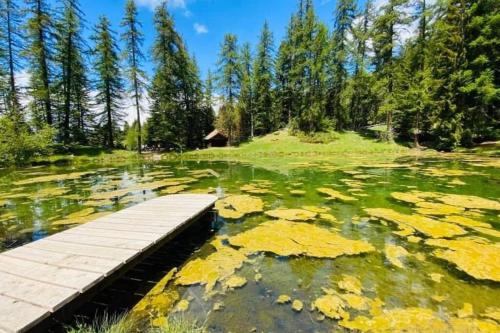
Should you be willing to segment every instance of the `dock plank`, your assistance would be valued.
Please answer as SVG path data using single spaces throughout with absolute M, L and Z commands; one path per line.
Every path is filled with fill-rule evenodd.
M 0 295 L 0 328 L 1 328 L 8 332 L 25 332 L 42 320 L 48 317 L 50 313 L 48 310 L 41 307 L 5 296 Z
M 2 284 L 0 284 L 0 294 L 6 296 L 24 301 L 49 310 L 50 311 L 55 311 L 66 302 L 71 300 L 78 295 L 78 291 L 74 289 L 57 286 L 45 283 L 24 278 L 6 273 L 0 272 L 0 279 L 2 280 Z
M 182 194 L 162 197 L 141 203 L 118 212 L 45 238 L 5 252 L 0 254 L 0 332 L 25 332 L 35 327 L 56 311 L 63 310 L 66 305 L 81 296 L 92 287 L 96 287 L 119 269 L 130 269 L 126 265 L 150 249 L 153 245 L 166 241 L 168 236 L 185 225 L 193 221 L 195 217 L 205 213 L 213 207 L 217 198 L 213 195 L 195 194 Z

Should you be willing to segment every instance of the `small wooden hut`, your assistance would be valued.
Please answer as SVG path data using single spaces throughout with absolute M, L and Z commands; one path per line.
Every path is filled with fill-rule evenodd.
M 220 131 L 216 129 L 209 134 L 203 139 L 206 143 L 207 147 L 223 147 L 227 146 L 228 142 L 228 137 L 225 135 Z

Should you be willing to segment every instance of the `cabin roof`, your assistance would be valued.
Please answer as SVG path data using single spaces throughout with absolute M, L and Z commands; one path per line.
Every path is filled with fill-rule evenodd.
M 208 141 L 216 137 L 217 136 L 221 136 L 225 138 L 227 137 L 223 134 L 223 133 L 216 129 L 215 129 L 204 138 L 204 140 Z

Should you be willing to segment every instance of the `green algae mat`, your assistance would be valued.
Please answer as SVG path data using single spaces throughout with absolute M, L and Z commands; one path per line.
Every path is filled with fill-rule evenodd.
M 19 246 L 157 196 L 183 192 L 216 193 L 220 198 L 216 205 L 219 212 L 215 233 L 181 266 L 170 271 L 129 313 L 128 318 L 137 323 L 137 331 L 144 325 L 162 326 L 172 316 L 182 316 L 198 322 L 214 332 L 500 332 L 500 163 L 498 159 L 468 155 L 450 155 L 379 157 L 357 155 L 329 158 L 273 161 L 271 168 L 261 163 L 191 161 L 128 163 L 111 165 L 59 166 L 0 170 L 0 251 Z

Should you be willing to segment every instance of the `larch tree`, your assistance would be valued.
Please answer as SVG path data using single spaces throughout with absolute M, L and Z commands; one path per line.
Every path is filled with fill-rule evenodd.
M 241 49 L 240 61 L 241 63 L 241 86 L 240 95 L 238 101 L 238 111 L 241 116 L 242 128 L 242 132 L 241 134 L 244 139 L 249 138 L 253 138 L 255 134 L 255 118 L 253 76 L 253 70 L 251 48 L 250 43 L 244 43 Z
M 348 76 L 349 48 L 348 50 L 349 37 L 352 33 L 352 26 L 355 15 L 355 4 L 354 0 L 339 0 L 335 12 L 334 27 L 331 44 L 331 54 L 329 66 L 329 84 L 328 101 L 326 107 L 326 114 L 330 117 L 334 119 L 337 131 L 345 129 L 349 126 L 350 118 L 349 111 L 344 103 L 341 102 L 345 93 Z
M 119 126 L 123 116 L 121 112 L 121 101 L 123 97 L 123 83 L 121 75 L 119 59 L 119 50 L 108 18 L 101 16 L 95 28 L 94 34 L 92 38 L 94 41 L 94 66 L 96 70 L 97 77 L 96 90 L 96 103 L 103 108 L 99 114 L 100 118 L 100 125 L 103 131 L 103 145 L 109 148 L 114 148 L 117 137 Z
M 54 85 L 58 88 L 55 95 L 62 95 L 58 99 L 63 101 L 59 107 L 58 126 L 62 140 L 66 144 L 73 142 L 87 143 L 87 139 L 85 133 L 86 114 L 88 113 L 88 81 L 86 73 L 86 65 L 84 59 L 84 54 L 86 46 L 82 36 L 82 19 L 83 14 L 80 8 L 77 0 L 65 0 L 63 9 L 62 18 L 56 23 L 57 33 L 56 53 L 54 57 L 59 72 L 56 79 L 54 79 Z
M 15 73 L 20 67 L 20 53 L 23 47 L 22 30 L 18 28 L 22 25 L 22 13 L 16 0 L 0 0 L 0 48 L 3 50 L 0 53 L 0 72 L 4 72 L 5 82 L 5 108 L 9 115 L 19 120 L 22 118 L 19 100 L 19 88 L 16 83 Z
M 239 56 L 239 49 L 236 36 L 232 34 L 226 34 L 222 43 L 218 63 L 218 74 L 217 83 L 222 95 L 222 105 L 219 111 L 217 123 L 218 127 L 229 137 L 229 144 L 234 143 L 239 137 L 241 121 L 236 104 L 240 94 L 241 82 L 241 68 Z
M 374 20 L 373 29 L 373 45 L 375 53 L 374 61 L 375 69 L 379 78 L 378 82 L 380 101 L 379 109 L 381 113 L 385 115 L 386 131 L 385 138 L 389 141 L 393 141 L 393 114 L 395 106 L 394 85 L 394 64 L 395 54 L 398 47 L 399 34 L 401 27 L 408 24 L 408 15 L 405 11 L 408 0 L 389 0 L 388 3 L 381 7 L 381 11 Z
M 123 54 L 127 64 L 126 75 L 129 82 L 129 93 L 133 101 L 136 112 L 137 140 L 137 150 L 140 155 L 142 149 L 141 108 L 141 101 L 143 97 L 146 86 L 146 75 L 141 66 L 142 62 L 145 58 L 142 50 L 144 39 L 142 31 L 142 26 L 138 19 L 137 7 L 134 0 L 127 0 L 125 8 L 125 16 L 122 21 L 121 25 L 125 30 L 121 36 L 121 38 L 125 45 L 123 50 Z
M 53 59 L 54 33 L 54 28 L 52 20 L 52 12 L 46 0 L 26 0 L 27 10 L 29 17 L 27 23 L 27 36 L 28 42 L 24 54 L 28 56 L 29 64 L 30 82 L 29 91 L 32 98 L 31 108 L 34 118 L 39 122 L 44 122 L 51 126 L 54 124 L 52 96 L 51 92 L 53 75 L 51 63 Z
M 273 35 L 267 22 L 265 22 L 262 29 L 258 46 L 257 47 L 257 52 L 253 69 L 253 80 L 255 101 L 254 105 L 255 113 L 254 125 L 256 134 L 260 135 L 269 133 L 275 129 L 275 117 L 273 111 L 273 94 L 274 72 L 274 46 Z

